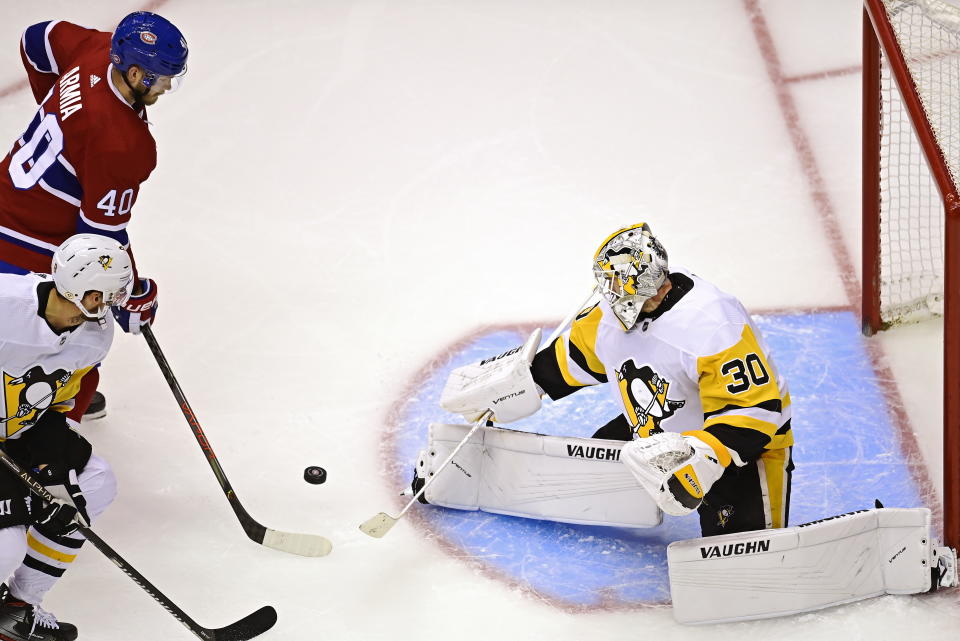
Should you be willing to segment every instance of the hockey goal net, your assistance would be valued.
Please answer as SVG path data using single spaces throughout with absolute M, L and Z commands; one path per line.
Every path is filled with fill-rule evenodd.
M 960 176 L 960 8 L 943 0 L 864 0 L 863 149 L 863 320 L 865 334 L 942 314 L 944 322 L 944 473 L 943 488 L 945 537 L 953 547 L 960 545 L 960 325 L 960 198 L 957 187 Z

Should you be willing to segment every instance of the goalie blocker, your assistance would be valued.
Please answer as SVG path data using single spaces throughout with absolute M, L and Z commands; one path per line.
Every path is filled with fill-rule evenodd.
M 427 487 L 424 498 L 431 504 L 463 510 L 477 510 L 508 515 L 577 524 L 642 528 L 655 527 L 661 523 L 661 513 L 646 491 L 639 486 L 627 468 L 619 462 L 623 441 L 552 436 L 481 426 L 448 466 L 439 471 L 437 480 Z M 414 483 L 429 478 L 471 429 L 470 425 L 430 424 L 428 447 L 419 454 Z
M 757 531 L 674 542 L 668 546 L 668 563 L 674 615 L 680 623 L 701 624 L 767 618 L 811 611 L 886 594 L 913 594 L 957 585 L 956 554 L 952 548 L 939 546 L 930 538 L 930 511 L 926 508 L 881 508 L 850 513 L 790 528 Z

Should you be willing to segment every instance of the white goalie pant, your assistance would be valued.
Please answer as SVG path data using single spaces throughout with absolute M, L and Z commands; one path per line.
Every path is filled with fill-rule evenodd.
M 938 548 L 930 536 L 930 511 L 925 508 L 902 509 L 881 508 L 856 512 L 790 528 L 757 531 L 674 542 L 668 546 L 668 562 L 674 616 L 681 623 L 702 624 L 774 617 L 810 611 L 886 594 L 911 594 L 929 591 L 932 585 L 931 567 L 940 566 L 941 586 L 956 585 L 955 553 L 948 548 Z
M 463 510 L 474 510 L 567 523 L 642 528 L 655 527 L 661 523 L 661 511 L 620 461 L 621 441 L 551 436 L 483 426 L 471 437 L 451 463 L 426 490 L 425 497 L 431 504 Z M 428 479 L 473 426 L 468 425 L 430 424 L 428 447 L 418 456 L 417 473 L 420 478 Z

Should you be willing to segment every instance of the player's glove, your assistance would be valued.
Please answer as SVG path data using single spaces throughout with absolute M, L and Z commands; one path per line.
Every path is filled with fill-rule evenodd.
M 509 423 L 531 415 L 540 409 L 541 403 L 540 392 L 532 376 L 531 365 L 541 338 L 541 329 L 534 331 L 523 345 L 498 356 L 454 369 L 450 374 L 441 395 L 440 406 L 446 410 L 463 415 L 469 421 L 474 422 L 488 410 L 492 411 L 496 422 Z
M 40 531 L 49 536 L 64 536 L 76 532 L 81 525 L 89 527 L 90 521 L 86 508 L 87 504 L 78 483 L 76 471 L 71 469 L 67 472 L 67 477 L 63 484 L 70 498 L 70 502 L 58 500 L 49 503 L 45 503 L 35 516 L 34 523 Z
M 157 309 L 157 287 L 154 280 L 147 278 L 139 279 L 141 292 L 130 296 L 126 303 L 121 306 L 112 307 L 112 312 L 117 322 L 126 333 L 139 334 L 142 326 L 150 325 L 156 317 Z
M 718 452 L 710 445 L 694 435 L 703 432 L 691 432 L 683 435 L 671 432 L 665 432 L 632 441 L 622 448 L 621 459 L 635 477 L 665 513 L 675 516 L 683 516 L 698 508 L 714 483 L 720 478 L 732 458 L 722 444 L 716 443 L 722 451 Z

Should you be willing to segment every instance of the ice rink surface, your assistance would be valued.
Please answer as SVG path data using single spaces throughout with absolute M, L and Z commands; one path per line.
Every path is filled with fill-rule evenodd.
M 764 318 L 810 318 L 770 327 L 789 345 L 813 335 L 814 342 L 796 348 L 792 380 L 857 380 L 811 401 L 796 438 L 812 469 L 826 459 L 845 468 L 828 489 L 797 485 L 793 505 L 800 513 L 825 515 L 851 509 L 839 496 L 854 486 L 866 496 L 902 467 L 896 491 L 939 510 L 941 325 L 936 320 L 865 341 L 849 331 L 843 344 L 815 340 L 824 317 L 856 328 L 854 306 L 859 289 L 860 6 L 855 0 L 511 1 L 100 1 L 5 3 L 0 10 L 0 136 L 8 145 L 21 133 L 35 110 L 16 48 L 23 27 L 58 18 L 109 31 L 129 10 L 155 9 L 180 26 L 192 47 L 186 84 L 150 110 L 159 166 L 141 192 L 129 230 L 140 267 L 162 290 L 156 334 L 241 501 L 256 519 L 273 528 L 322 533 L 335 543 L 329 558 L 304 559 L 261 548 L 246 540 L 144 343 L 137 337 L 119 336 L 102 372 L 111 415 L 82 429 L 118 473 L 122 494 L 94 529 L 201 624 L 221 626 L 267 603 L 277 606 L 279 623 L 264 639 L 307 640 L 481 639 L 564 640 L 921 639 L 944 641 L 960 637 L 957 593 L 884 598 L 786 619 L 695 628 L 675 624 L 668 606 L 649 604 L 629 557 L 611 563 L 628 598 L 571 608 L 548 592 L 572 576 L 560 560 L 538 585 L 488 570 L 485 553 L 504 554 L 519 541 L 488 536 L 483 549 L 451 546 L 422 509 L 380 541 L 366 538 L 356 526 L 377 512 L 398 510 L 405 441 L 426 433 L 410 403 L 431 404 L 423 375 L 449 363 L 453 348 L 511 326 L 556 323 L 591 288 L 590 259 L 600 240 L 619 225 L 647 220 L 673 259 L 731 292 Z M 44 605 L 97 641 L 188 639 L 190 635 L 93 549 L 87 549 Z M 301 480 L 306 465 L 324 465 L 328 483 L 312 487 Z M 880 444 L 881 465 L 854 443 Z M 575 563 L 591 564 L 588 546 L 576 548 Z

